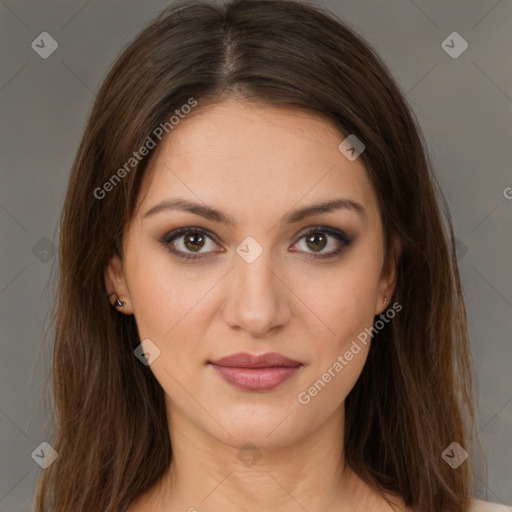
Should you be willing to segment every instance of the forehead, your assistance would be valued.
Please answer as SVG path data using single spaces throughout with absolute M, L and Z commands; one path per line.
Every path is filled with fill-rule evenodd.
M 361 159 L 350 161 L 339 151 L 338 146 L 345 137 L 330 121 L 315 113 L 287 107 L 265 105 L 233 100 L 228 100 L 218 104 L 201 108 L 200 103 L 195 112 L 181 120 L 161 143 L 153 159 L 143 182 L 143 206 L 148 206 L 171 197 L 188 197 L 245 217 L 254 217 L 255 206 L 263 217 L 267 212 L 271 218 L 298 203 L 307 203 L 343 196 L 364 204 L 370 215 L 377 214 L 377 203 L 373 188 Z

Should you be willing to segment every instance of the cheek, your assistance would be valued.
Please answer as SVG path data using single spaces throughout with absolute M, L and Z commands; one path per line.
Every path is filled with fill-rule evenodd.
M 141 337 L 164 341 L 173 335 L 173 334 L 188 317 L 188 313 L 193 313 L 194 305 L 199 303 L 204 293 L 204 287 L 194 280 L 187 279 L 186 273 L 177 271 L 170 261 L 170 256 L 163 251 L 158 250 L 140 252 L 137 259 L 126 263 L 126 273 L 129 278 L 128 284 L 139 332 Z
M 314 422 L 320 422 L 335 411 L 346 398 L 358 379 L 366 361 L 371 340 L 364 330 L 373 326 L 378 273 L 367 262 L 360 260 L 357 265 L 349 265 L 324 281 L 323 293 L 317 293 L 311 298 L 315 305 L 315 311 L 322 320 L 321 331 L 310 331 L 313 337 L 315 350 L 312 354 L 311 366 L 306 378 L 302 383 L 301 392 L 297 397 L 298 401 L 315 418 Z
M 156 374 L 159 366 L 165 365 L 168 369 L 183 375 L 188 374 L 196 364 L 201 364 L 206 357 L 205 342 L 205 334 L 214 318 L 218 305 L 216 297 L 216 288 L 225 272 L 214 269 L 210 271 L 200 271 L 193 264 L 178 266 L 165 251 L 156 250 L 140 252 L 137 259 L 127 263 L 126 272 L 129 277 L 129 289 L 140 339 L 150 339 L 160 349 L 161 357 L 151 365 Z
M 316 283 L 315 287 L 307 286 L 310 290 L 308 302 L 312 309 L 323 321 L 327 337 L 332 341 L 331 345 L 333 350 L 340 350 L 352 341 L 359 333 L 373 324 L 379 282 L 380 268 L 380 258 L 368 255 L 356 255 L 336 270 L 325 274 Z

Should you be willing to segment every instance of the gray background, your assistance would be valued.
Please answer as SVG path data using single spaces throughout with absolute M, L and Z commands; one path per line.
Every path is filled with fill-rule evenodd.
M 33 450 L 50 437 L 47 427 L 50 398 L 43 386 L 50 367 L 49 349 L 51 334 L 42 342 L 55 281 L 57 258 L 51 251 L 57 243 L 58 220 L 70 169 L 93 98 L 116 54 L 169 2 L 161 1 L 30 1 L 0 0 L 1 47 L 0 98 L 1 117 L 0 254 L 0 314 L 2 327 L 0 369 L 0 511 L 30 511 L 40 468 L 31 457 Z M 490 469 L 486 487 L 480 459 L 473 459 L 477 498 L 512 505 L 511 467 L 512 463 L 512 274 L 510 265 L 512 200 L 505 197 L 507 187 L 512 187 L 510 124 L 512 117 L 512 3 L 504 0 L 466 1 L 393 0 L 389 1 L 332 1 L 317 2 L 340 14 L 374 45 L 391 69 L 418 117 L 451 210 L 458 243 L 460 268 L 467 302 L 473 351 L 480 386 L 478 426 Z M 45 30 L 60 44 L 50 58 L 42 59 L 30 45 Z M 470 44 L 456 60 L 450 57 L 440 45 L 455 30 Z

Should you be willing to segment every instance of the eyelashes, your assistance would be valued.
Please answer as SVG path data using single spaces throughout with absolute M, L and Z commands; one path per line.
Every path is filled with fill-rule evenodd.
M 172 243 L 189 235 L 199 235 L 199 240 L 208 239 L 214 242 L 214 237 L 207 231 L 201 228 L 191 227 L 176 229 L 162 238 L 161 241 L 166 248 L 173 254 L 181 259 L 187 260 L 196 259 L 202 259 L 208 256 L 207 252 L 199 253 L 188 253 L 176 248 Z M 213 252 L 223 252 L 214 249 Z M 212 251 L 208 251 L 209 254 Z
M 215 246 L 220 245 L 215 241 L 216 237 L 207 230 L 197 227 L 187 227 L 174 230 L 160 239 L 160 241 L 169 252 L 180 259 L 186 261 L 204 259 L 208 257 L 213 253 L 225 252 L 222 250 L 218 250 Z M 339 255 L 352 244 L 354 238 L 349 236 L 343 231 L 326 226 L 315 226 L 310 228 L 299 237 L 293 245 L 295 246 L 301 243 L 306 249 L 293 249 L 292 252 L 303 253 L 305 258 L 311 258 L 317 260 L 334 258 Z M 319 244 L 322 246 L 319 250 L 308 251 L 308 243 Z M 187 242 L 194 246 L 200 245 L 201 252 L 193 250 L 188 252 Z M 211 250 L 201 251 L 209 244 L 213 246 Z M 325 252 L 321 252 L 327 247 L 334 245 L 331 250 Z M 176 242 L 178 241 L 182 248 L 176 248 Z
M 318 235 L 320 235 L 320 239 L 326 241 L 326 246 L 321 249 L 322 250 L 331 244 L 329 238 L 335 239 L 332 245 L 336 246 L 332 249 L 325 252 L 314 251 L 310 252 L 304 250 L 305 256 L 309 258 L 322 259 L 332 258 L 341 254 L 346 248 L 352 244 L 353 238 L 350 237 L 342 231 L 325 226 L 317 226 L 310 228 L 300 236 L 295 245 L 303 241 L 306 248 L 308 248 L 307 244 L 314 240 L 318 240 Z M 300 250 L 295 250 L 292 252 L 303 252 Z

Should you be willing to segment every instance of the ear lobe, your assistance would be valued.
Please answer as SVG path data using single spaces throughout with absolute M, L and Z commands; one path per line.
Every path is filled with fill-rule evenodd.
M 390 252 L 386 267 L 384 268 L 381 276 L 380 291 L 375 315 L 381 314 L 391 303 L 391 298 L 395 290 L 397 282 L 398 274 L 397 266 L 402 252 L 402 245 L 398 237 L 394 236 L 391 242 Z
M 130 307 L 131 302 L 121 260 L 118 254 L 116 252 L 111 258 L 105 270 L 104 274 L 105 286 L 107 294 L 112 305 L 113 305 L 116 298 L 120 300 L 124 305 L 120 311 L 127 314 L 132 314 Z

